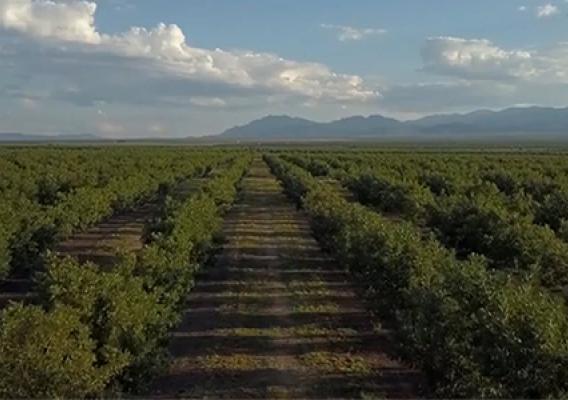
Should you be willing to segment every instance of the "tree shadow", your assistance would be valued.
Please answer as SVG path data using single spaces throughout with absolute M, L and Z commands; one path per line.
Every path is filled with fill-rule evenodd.
M 223 227 L 225 238 L 221 253 L 216 257 L 214 265 L 199 272 L 196 277 L 196 285 L 186 301 L 182 321 L 172 333 L 170 351 L 174 357 L 171 370 L 156 382 L 151 396 L 205 398 L 270 398 L 275 397 L 314 398 L 390 397 L 403 398 L 417 397 L 421 383 L 420 373 L 399 363 L 388 331 L 374 326 L 374 320 L 365 309 L 347 272 L 337 266 L 331 258 L 323 253 L 312 236 L 308 219 L 288 201 L 263 163 L 253 166 L 243 183 L 239 202 L 226 216 Z

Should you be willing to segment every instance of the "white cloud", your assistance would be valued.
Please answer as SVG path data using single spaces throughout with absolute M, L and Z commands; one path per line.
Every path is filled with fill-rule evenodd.
M 527 7 L 525 6 L 519 6 L 518 9 L 518 11 L 522 12 L 526 12 L 527 11 Z
M 559 13 L 559 11 L 560 11 L 558 7 L 552 4 L 549 3 L 542 6 L 537 7 L 537 17 L 539 18 L 543 18 L 550 17 Z
M 227 104 L 226 103 L 223 99 L 215 97 L 211 98 L 212 97 L 192 97 L 189 102 L 193 105 L 201 107 L 223 107 Z
M 384 29 L 370 28 L 358 28 L 349 26 L 326 24 L 321 24 L 320 27 L 326 29 L 332 30 L 337 32 L 337 39 L 343 42 L 352 41 L 358 41 L 371 36 L 383 35 L 388 32 Z
M 537 74 L 533 64 L 533 54 L 527 51 L 519 50 L 504 50 L 498 47 L 488 40 L 484 39 L 467 39 L 451 37 L 434 37 L 426 40 L 422 50 L 422 56 L 424 64 L 424 70 L 445 75 L 452 75 L 464 78 L 484 80 L 526 79 Z
M 521 81 L 547 83 L 568 83 L 568 41 L 548 48 L 526 50 L 518 49 L 502 49 L 487 39 L 468 39 L 449 37 L 428 38 L 422 49 L 423 71 L 470 80 Z
M 545 105 L 568 104 L 568 42 L 556 44 L 547 48 L 519 49 L 503 49 L 487 39 L 467 39 L 451 37 L 437 37 L 427 39 L 422 50 L 423 65 L 422 71 L 449 78 L 440 83 L 429 83 L 387 87 L 382 89 L 383 98 L 382 103 L 388 107 L 414 111 L 432 111 L 462 107 L 472 107 L 483 105 L 494 107 L 504 107 L 517 103 L 537 103 Z
M 552 105 L 568 104 L 568 43 L 560 43 L 548 48 L 505 48 L 485 39 L 438 37 L 427 39 L 422 50 L 423 71 L 436 75 L 440 81 L 409 85 L 388 84 L 387 79 L 375 82 L 353 75 L 339 73 L 322 64 L 289 60 L 274 54 L 242 50 L 200 48 L 191 43 L 177 25 L 160 24 L 152 28 L 134 27 L 117 34 L 107 34 L 96 28 L 96 3 L 76 0 L 0 0 L 0 130 L 20 130 L 54 132 L 94 132 L 109 136 L 143 135 L 148 136 L 215 132 L 232 124 L 269 113 L 305 113 L 305 117 L 325 119 L 365 111 L 372 113 L 385 109 L 406 114 L 490 107 L 503 107 L 517 103 Z M 341 41 L 353 41 L 384 34 L 385 30 L 331 25 L 321 26 L 334 32 Z M 100 1 L 98 5 L 111 7 L 126 0 Z M 375 87 L 382 87 L 380 96 Z M 28 118 L 32 109 L 35 118 Z
M 33 40 L 41 53 L 44 64 L 48 64 L 49 58 L 45 53 L 52 52 L 53 67 L 50 73 L 55 74 L 59 71 L 84 77 L 85 73 L 80 68 L 92 69 L 91 63 L 95 63 L 99 81 L 96 86 L 109 87 L 115 84 L 124 89 L 127 82 L 136 80 L 133 74 L 138 74 L 141 78 L 137 82 L 147 77 L 197 85 L 210 85 L 218 91 L 241 91 L 262 92 L 313 99 L 324 102 L 365 102 L 377 99 L 378 93 L 367 87 L 359 76 L 335 73 L 326 66 L 318 63 L 299 62 L 285 59 L 273 54 L 244 51 L 212 50 L 189 46 L 184 34 L 178 26 L 161 24 L 152 29 L 134 27 L 121 34 L 109 35 L 97 31 L 95 21 L 96 3 L 74 0 L 3 0 L 0 4 L 0 28 L 21 34 Z M 84 91 L 88 84 L 78 79 L 77 92 Z M 125 69 L 130 70 L 126 77 L 119 76 Z M 66 93 L 67 97 L 77 97 L 78 93 Z M 50 65 L 42 65 L 45 69 L 50 70 Z M 106 75 L 100 72 L 104 67 Z M 157 96 L 161 93 L 147 93 Z M 58 46 L 64 43 L 65 47 Z
M 9 29 L 43 38 L 51 38 L 64 41 L 78 41 L 88 43 L 100 43 L 101 37 L 94 27 L 94 17 L 97 5 L 93 2 L 79 1 L 56 2 L 47 0 L 36 1 L 26 0 L 1 0 L 0 5 L 0 26 Z

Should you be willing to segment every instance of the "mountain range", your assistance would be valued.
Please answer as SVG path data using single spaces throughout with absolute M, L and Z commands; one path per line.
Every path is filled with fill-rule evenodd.
M 349 117 L 329 122 L 319 122 L 287 116 L 268 116 L 251 122 L 245 125 L 233 127 L 218 135 L 196 138 L 186 138 L 190 142 L 229 141 L 241 140 L 248 141 L 310 140 L 347 140 L 393 138 L 427 139 L 431 138 L 454 139 L 469 139 L 498 137 L 515 139 L 520 138 L 526 139 L 555 138 L 568 139 L 568 108 L 518 107 L 500 111 L 480 110 L 465 114 L 446 114 L 434 115 L 411 121 L 403 121 L 378 115 Z M 0 133 L 0 142 L 95 142 L 105 140 L 92 134 L 60 135 L 52 135 L 9 133 Z M 166 138 L 156 138 L 156 140 L 169 140 Z
M 305 119 L 286 116 L 269 116 L 227 130 L 218 136 L 223 139 L 260 140 L 337 139 L 366 139 L 403 136 L 471 138 L 493 136 L 527 136 L 531 135 L 548 136 L 564 136 L 568 138 L 568 108 L 525 107 L 527 108 L 511 108 L 500 111 L 481 110 L 465 114 L 452 114 L 434 115 L 411 121 L 401 121 L 379 115 L 373 115 L 368 117 L 356 116 L 329 122 L 316 122 Z

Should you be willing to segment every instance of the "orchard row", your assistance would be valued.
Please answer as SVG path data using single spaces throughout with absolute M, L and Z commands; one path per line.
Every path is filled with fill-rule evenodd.
M 20 168 L 11 171 L 35 183 L 14 181 L 4 187 L 6 203 L 15 224 L 9 231 L 6 249 L 14 267 L 22 262 L 13 238 L 23 240 L 26 247 L 33 247 L 38 299 L 35 305 L 13 303 L 2 311 L 0 319 L 0 397 L 21 398 L 84 398 L 140 391 L 159 374 L 167 359 L 168 332 L 178 321 L 185 297 L 192 286 L 195 273 L 206 260 L 225 211 L 232 204 L 237 192 L 237 185 L 251 161 L 251 154 L 244 151 L 153 150 L 147 151 L 118 150 L 100 154 L 100 159 L 92 150 L 64 151 L 49 177 L 31 166 L 38 150 L 13 158 Z M 160 205 L 149 226 L 144 247 L 138 254 L 119 254 L 115 263 L 103 266 L 88 262 L 83 264 L 72 258 L 49 253 L 49 244 L 66 235 L 95 223 L 125 207 L 133 207 L 150 199 Z M 199 190 L 186 196 L 174 196 L 169 192 L 180 180 L 203 175 L 208 176 Z M 52 228 L 48 242 L 35 242 L 37 235 L 23 235 L 31 227 L 34 233 L 46 226 Z M 53 200 L 44 205 L 45 178 L 53 184 Z M 41 220 L 37 225 L 26 226 L 32 216 Z M 25 203 L 25 209 L 16 208 L 17 198 Z M 75 168 L 83 169 L 88 178 L 76 173 Z M 105 159 L 115 167 L 107 170 Z
M 317 238 L 362 285 L 374 312 L 392 324 L 402 356 L 422 369 L 436 395 L 443 397 L 540 398 L 565 396 L 568 389 L 568 321 L 564 300 L 551 289 L 565 282 L 565 242 L 547 225 L 530 218 L 529 207 L 520 210 L 514 205 L 522 198 L 535 209 L 564 191 L 563 171 L 555 171 L 563 161 L 526 158 L 523 164 L 513 157 L 458 156 L 308 153 L 296 151 L 272 154 L 266 157 L 274 172 L 282 181 L 289 195 L 308 212 Z M 550 189 L 538 199 L 523 188 L 522 172 L 513 169 L 518 164 L 528 175 L 540 170 L 559 175 L 557 181 L 550 177 Z M 497 166 L 514 180 L 516 189 L 508 193 L 483 174 L 498 171 Z M 340 180 L 364 205 L 351 201 L 329 181 Z M 429 186 L 426 182 L 433 176 L 440 177 L 441 184 Z M 451 177 L 460 173 L 457 166 L 462 166 L 464 179 Z M 447 188 L 435 189 L 444 185 L 445 179 L 449 182 Z

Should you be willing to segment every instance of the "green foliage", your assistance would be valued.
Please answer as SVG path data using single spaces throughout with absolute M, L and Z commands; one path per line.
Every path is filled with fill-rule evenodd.
M 15 229 L 13 219 L 13 213 L 11 206 L 0 201 L 0 273 L 0 280 L 5 279 L 10 271 L 10 263 L 11 259 L 10 248 L 10 240 L 13 234 L 13 230 Z
M 557 232 L 558 235 L 563 241 L 568 243 L 568 220 L 564 219 L 561 219 L 559 225 Z
M 482 176 L 482 179 L 492 183 L 502 192 L 510 196 L 516 193 L 519 189 L 519 184 L 515 178 L 505 171 L 501 170 L 502 171 L 492 171 L 487 173 Z
M 536 218 L 539 223 L 548 225 L 549 226 L 556 231 L 560 230 L 563 221 L 568 219 L 568 191 L 558 191 L 546 196 L 539 209 Z
M 162 195 L 160 188 L 169 187 L 181 178 L 201 175 L 207 170 L 224 161 L 247 153 L 238 151 L 155 148 L 151 149 L 141 148 L 72 149 L 24 148 L 0 150 L 3 168 L 0 172 L 0 193 L 2 200 L 0 207 L 0 216 L 3 220 L 0 230 L 0 277 L 7 274 L 8 266 L 19 274 L 29 273 L 41 268 L 43 254 L 58 240 L 75 232 L 84 230 L 118 211 L 130 208 L 149 197 Z M 10 208 L 10 218 L 4 219 L 4 208 Z
M 137 274 L 143 277 L 146 287 L 153 290 L 157 288 L 161 291 L 162 301 L 171 305 L 176 305 L 191 286 L 197 265 L 208 251 L 215 233 L 220 226 L 220 220 L 219 211 L 213 199 L 207 196 L 196 196 L 173 211 L 167 218 L 167 231 L 156 237 L 152 243 L 143 250 L 136 267 Z
M 283 158 L 309 172 L 311 164 L 322 162 L 334 166 L 330 174 L 342 180 L 360 202 L 392 219 L 404 219 L 420 226 L 423 234 L 433 233 L 448 248 L 456 251 L 459 258 L 464 259 L 475 254 L 480 254 L 487 258 L 489 268 L 497 269 L 526 280 L 536 277 L 544 287 L 556 289 L 568 284 L 568 242 L 564 221 L 568 219 L 568 190 L 560 190 L 568 185 L 566 177 L 551 167 L 566 165 L 564 158 L 508 155 L 435 153 L 413 155 L 409 153 L 349 152 L 314 152 L 302 152 L 301 158 L 296 152 L 285 153 Z
M 134 375 L 143 371 L 141 367 L 149 365 L 148 359 L 156 356 L 169 326 L 163 323 L 168 310 L 158 302 L 156 294 L 145 290 L 142 279 L 133 275 L 134 267 L 132 260 L 126 260 L 114 267 L 112 271 L 102 271 L 98 266 L 89 263 L 81 265 L 72 259 L 52 259 L 48 266 L 44 279 L 44 296 L 50 308 L 66 307 L 71 308 L 88 327 L 92 338 L 96 344 L 95 352 L 97 364 L 116 372 L 119 377 L 129 374 Z M 128 388 L 130 382 L 120 381 Z
M 303 195 L 302 204 L 310 216 L 317 236 L 327 249 L 358 278 L 375 313 L 390 320 L 401 348 L 401 354 L 418 365 L 424 371 L 437 395 L 441 397 L 461 397 L 521 398 L 560 397 L 567 393 L 568 323 L 564 303 L 531 282 L 521 282 L 490 271 L 484 258 L 478 256 L 461 261 L 432 237 L 411 223 L 385 218 L 360 205 L 348 203 L 336 192 L 311 178 L 300 168 L 273 157 L 266 158 L 286 186 L 308 188 Z M 471 226 L 485 226 L 484 218 L 479 221 L 476 213 Z M 292 190 L 291 194 L 297 196 L 299 192 Z
M 232 203 L 237 193 L 237 189 L 235 185 L 242 177 L 245 172 L 247 166 L 251 160 L 249 157 L 240 157 L 229 161 L 228 165 L 221 169 L 217 174 L 213 173 L 203 188 L 203 192 L 212 199 L 218 206 L 226 206 Z
M 456 191 L 456 185 L 450 177 L 435 172 L 427 174 L 421 176 L 420 181 L 423 185 L 427 186 L 434 195 L 438 196 L 447 195 L 453 195 Z
M 459 255 L 466 256 L 472 253 L 485 254 L 493 268 L 530 273 L 538 273 L 544 286 L 551 287 L 568 284 L 568 244 L 556 237 L 555 233 L 546 227 L 535 225 L 532 221 L 517 214 L 510 213 L 501 203 L 498 194 L 471 197 L 451 198 L 441 203 L 432 211 L 428 225 L 435 229 L 443 243 L 456 250 Z
M 496 279 L 485 273 L 483 262 L 473 260 L 469 263 L 454 265 L 441 271 L 444 278 L 430 287 L 416 288 L 410 291 L 409 306 L 397 317 L 402 328 L 398 335 L 405 347 L 405 352 L 408 356 L 425 360 L 421 365 L 438 389 L 437 394 L 443 397 L 538 398 L 549 395 L 554 397 L 559 396 L 567 389 L 564 385 L 568 350 L 565 340 L 568 330 L 565 307 L 533 286 L 516 284 Z
M 137 392 L 149 384 L 166 362 L 167 331 L 179 320 L 179 308 L 191 286 L 197 265 L 204 261 L 220 223 L 220 214 L 235 198 L 236 186 L 251 159 L 248 153 L 234 154 L 230 157 L 223 156 L 202 162 L 221 165 L 209 179 L 205 189 L 186 198 L 174 200 L 167 196 L 172 179 L 182 172 L 177 169 L 145 179 L 136 174 L 126 178 L 112 177 L 105 179 L 102 187 L 78 188 L 60 196 L 60 202 L 50 207 L 48 213 L 39 212 L 21 219 L 26 228 L 7 233 L 6 242 L 10 244 L 13 255 L 23 256 L 29 252 L 28 261 L 38 258 L 56 236 L 96 222 L 102 215 L 135 203 L 142 193 L 154 192 L 163 203 L 161 216 L 148 235 L 148 244 L 138 256 L 125 254 L 115 265 L 103 267 L 90 263 L 81 264 L 72 258 L 46 257 L 45 270 L 40 276 L 40 295 L 46 311 L 34 306 L 8 308 L 2 318 L 0 352 L 0 395 L 15 397 L 96 397 L 109 388 L 120 391 Z M 184 173 L 191 176 L 195 164 L 183 161 L 180 165 L 190 169 Z M 56 227 L 56 233 L 42 233 L 46 227 Z M 12 209 L 7 207 L 0 210 L 8 218 Z M 165 159 L 164 168 L 172 168 Z M 202 174 L 208 168 L 197 168 Z M 167 180 L 157 185 L 159 179 Z
M 403 214 L 409 218 L 414 219 L 418 219 L 422 217 L 427 206 L 433 202 L 433 197 L 430 190 L 413 181 L 396 183 L 377 176 L 364 174 L 356 177 L 352 177 L 348 179 L 346 184 L 357 196 L 360 201 L 366 204 L 371 204 L 386 213 Z
M 309 172 L 314 176 L 320 177 L 324 177 L 329 175 L 331 172 L 331 168 L 326 161 L 314 159 L 313 158 L 308 166 L 308 168 Z
M 90 337 L 89 329 L 72 309 L 65 307 L 58 307 L 47 313 L 38 307 L 32 306 L 12 305 L 0 313 L 0 398 L 75 398 L 98 395 L 103 391 L 113 373 L 112 369 L 98 365 L 94 352 L 96 344 Z

